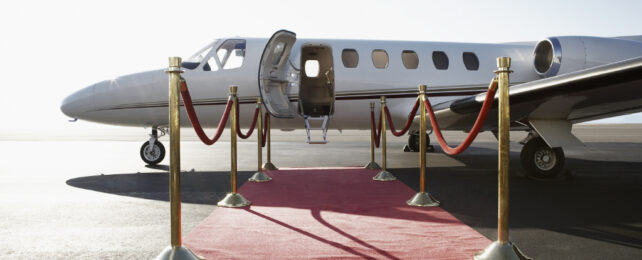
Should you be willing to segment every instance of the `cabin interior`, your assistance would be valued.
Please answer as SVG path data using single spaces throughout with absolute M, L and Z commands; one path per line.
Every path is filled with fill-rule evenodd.
M 302 70 L 299 88 L 299 113 L 304 116 L 319 117 L 333 114 L 334 110 L 335 88 L 332 53 L 332 49 L 328 46 L 317 44 L 313 45 L 306 45 L 302 46 L 301 57 Z

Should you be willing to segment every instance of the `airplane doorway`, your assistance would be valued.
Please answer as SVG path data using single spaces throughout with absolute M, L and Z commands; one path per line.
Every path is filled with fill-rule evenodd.
M 330 46 L 322 44 L 306 44 L 301 47 L 301 72 L 299 88 L 299 114 L 305 117 L 320 117 L 333 115 L 334 110 L 335 88 L 332 49 Z

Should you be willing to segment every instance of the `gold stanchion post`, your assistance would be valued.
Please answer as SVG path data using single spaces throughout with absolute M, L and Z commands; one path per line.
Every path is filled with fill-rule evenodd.
M 179 97 L 180 75 L 183 71 L 180 69 L 181 61 L 181 57 L 169 57 L 169 69 L 166 71 L 169 75 L 169 124 L 170 146 L 170 207 L 171 229 L 171 245 L 165 248 L 155 259 L 201 259 L 194 254 L 190 249 L 182 245 L 181 228 L 181 205 L 180 182 L 180 116 Z
M 409 200 L 407 202 L 408 205 L 413 206 L 427 207 L 434 206 L 439 206 L 440 202 L 435 199 L 430 193 L 426 192 L 425 186 L 426 176 L 426 144 L 425 135 L 427 127 L 426 111 L 425 102 L 426 85 L 419 85 L 419 95 L 418 100 L 420 103 L 420 126 L 419 137 L 420 149 L 419 153 L 420 157 L 420 191 L 416 194 Z
M 262 120 L 263 122 L 262 103 L 260 96 L 257 100 L 258 117 L 257 128 L 258 135 L 257 139 L 258 147 L 258 159 L 257 157 L 258 165 L 258 169 L 256 173 L 249 179 L 249 181 L 256 182 L 266 182 L 272 180 L 267 174 L 263 172 L 262 165 L 262 153 L 263 129 Z
M 230 126 L 231 132 L 231 175 L 230 173 L 231 181 L 231 192 L 227 194 L 225 198 L 224 198 L 216 204 L 221 207 L 242 207 L 247 206 L 251 204 L 251 202 L 245 199 L 241 194 L 237 193 L 237 128 L 236 124 L 238 119 L 236 113 L 237 106 L 238 102 L 237 94 L 238 86 L 230 86 L 230 94 L 232 97 L 233 102 L 232 107 L 230 114 L 231 118 Z
M 279 169 L 271 162 L 271 127 L 270 123 L 271 119 L 269 118 L 271 117 L 268 113 L 265 124 L 266 130 L 266 142 L 267 158 L 267 162 L 263 165 L 263 169 L 268 170 L 275 170 Z
M 370 162 L 364 166 L 364 168 L 369 169 L 381 169 L 381 168 L 375 161 L 375 131 L 376 131 L 375 127 L 372 123 L 371 125 L 371 129 L 370 156 Z M 374 102 L 370 102 L 370 110 L 373 114 L 375 105 Z
M 382 126 L 381 133 L 381 139 L 380 144 L 382 148 L 382 166 L 381 170 L 377 175 L 373 177 L 373 180 L 382 181 L 393 181 L 397 179 L 391 173 L 387 171 L 386 154 L 386 119 L 385 112 L 386 100 L 385 96 L 381 96 L 381 111 L 380 118 Z
M 510 65 L 511 61 L 509 57 L 498 57 L 497 62 L 498 69 L 495 73 L 498 75 L 499 95 L 498 113 L 499 118 L 498 131 L 499 137 L 498 188 L 498 241 L 494 242 L 485 249 L 474 256 L 474 259 L 529 259 L 514 244 L 509 241 L 509 224 L 508 220 L 509 210 L 509 144 L 510 118 L 509 93 L 509 81 Z

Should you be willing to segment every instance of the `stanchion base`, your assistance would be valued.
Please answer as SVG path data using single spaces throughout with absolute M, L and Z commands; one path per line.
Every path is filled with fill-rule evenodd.
M 370 162 L 363 167 L 366 169 L 373 169 L 371 170 L 377 169 L 381 169 L 381 168 L 376 162 L 372 161 Z
M 438 206 L 440 205 L 440 202 L 435 199 L 432 195 L 426 192 L 418 192 L 418 193 L 414 195 L 411 199 L 407 201 L 407 204 L 411 206 L 427 207 Z
M 263 169 L 268 170 L 278 170 L 278 169 L 273 163 L 269 162 L 265 163 L 262 167 Z
M 222 200 L 217 203 L 217 206 L 222 207 L 233 207 L 231 208 L 250 206 L 251 202 L 244 198 L 241 194 L 237 193 L 228 193 Z
M 154 259 L 159 260 L 190 260 L 194 259 L 195 260 L 200 260 L 205 258 L 201 257 L 200 257 L 196 255 L 188 248 L 183 246 L 177 247 L 168 246 Z
M 248 179 L 248 181 L 255 182 L 267 182 L 272 180 L 272 178 L 270 177 L 265 173 L 261 171 L 257 171 L 252 177 Z
M 396 177 L 391 174 L 390 172 L 386 171 L 380 171 L 377 175 L 373 177 L 373 180 L 382 181 L 392 181 L 396 180 Z
M 482 251 L 475 254 L 473 258 L 477 260 L 492 259 L 507 259 L 524 260 L 528 260 L 532 259 L 523 254 L 514 244 L 510 242 L 502 244 L 498 241 L 494 241 L 496 242 L 491 243 L 487 248 Z

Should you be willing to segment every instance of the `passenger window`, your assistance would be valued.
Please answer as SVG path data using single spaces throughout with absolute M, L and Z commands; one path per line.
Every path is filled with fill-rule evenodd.
M 479 61 L 476 55 L 472 52 L 464 52 L 462 56 L 464 64 L 467 70 L 471 70 L 474 71 L 478 70 L 479 66 Z
M 216 54 L 223 69 L 233 69 L 238 68 L 242 66 L 244 60 L 245 52 L 246 47 L 245 40 L 227 40 L 218 48 Z
M 449 63 L 449 61 L 447 55 L 442 51 L 434 51 L 432 54 L 432 58 L 435 68 L 439 70 L 444 70 L 448 69 Z
M 342 52 L 342 61 L 344 65 L 344 67 L 349 68 L 356 68 L 358 64 L 359 60 L 359 57 L 357 51 L 353 49 L 344 49 Z
M 402 53 L 402 61 L 404 65 L 407 69 L 417 69 L 419 61 L 416 52 L 415 52 L 411 50 L 404 50 Z
M 304 65 L 304 69 L 306 77 L 311 78 L 313 78 L 318 77 L 320 68 L 319 67 L 319 61 L 317 60 L 307 60 Z
M 372 58 L 373 64 L 376 68 L 383 69 L 387 68 L 389 60 L 388 54 L 385 50 L 377 49 L 372 51 Z

